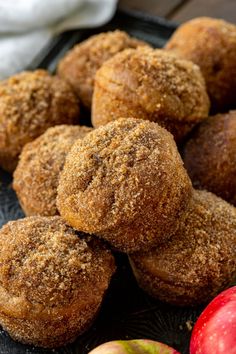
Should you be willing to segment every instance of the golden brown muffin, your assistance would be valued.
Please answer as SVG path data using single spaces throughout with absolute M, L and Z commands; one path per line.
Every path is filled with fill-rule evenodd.
M 113 246 L 121 251 L 128 252 L 148 248 L 165 240 L 176 228 L 176 221 L 184 211 L 192 192 L 192 185 L 186 172 L 172 136 L 163 128 L 152 122 L 130 118 L 117 120 L 97 129 L 86 135 L 83 140 L 77 140 L 67 156 L 65 164 L 59 181 L 57 203 L 58 209 L 63 218 L 76 229 L 89 233 L 94 233 L 107 241 Z
M 110 252 L 106 249 L 95 239 L 86 241 L 72 229 L 65 224 L 60 217 L 30 217 L 11 222 L 5 225 L 0 231 L 0 322 L 2 326 L 10 335 L 14 339 L 24 343 L 45 347 L 57 347 L 73 341 L 77 336 L 87 329 L 93 320 L 99 309 L 105 292 L 108 287 L 111 277 L 115 269 L 114 259 Z
M 68 84 L 64 81 L 57 77 L 53 77 L 43 70 L 39 70 L 32 72 L 23 72 L 14 76 L 0 83 L 0 166 L 10 172 L 13 172 L 17 164 L 18 157 L 24 145 L 33 140 L 44 132 L 49 127 L 60 124 L 72 124 L 77 121 L 79 114 L 79 107 L 77 98 Z
M 208 192 L 195 190 L 187 211 L 184 216 L 180 219 L 178 229 L 171 239 L 157 248 L 152 250 L 147 253 L 135 253 L 129 257 L 135 275 L 140 286 L 151 295 L 163 301 L 173 304 L 182 306 L 189 305 L 196 305 L 208 301 L 212 298 L 233 280 L 236 274 L 236 209 L 225 201 Z
M 166 45 L 166 49 L 170 50 L 184 58 L 192 61 L 199 66 L 205 79 L 212 106 L 214 111 L 225 111 L 236 106 L 236 100 L 235 96 L 236 86 L 236 26 L 223 20 L 204 17 L 191 20 L 185 23 L 177 29 Z
M 204 80 L 198 67 L 189 61 L 179 59 L 165 51 L 161 50 L 155 50 L 148 48 L 140 48 L 136 50 L 128 49 L 118 54 L 104 64 L 96 74 L 94 95 L 93 99 L 92 122 L 95 127 L 105 124 L 120 117 L 135 117 L 156 122 L 163 126 L 172 133 L 178 143 L 191 130 L 194 125 L 207 117 L 209 108 L 209 100 L 206 92 Z
M 20 160 L 14 173 L 13 187 L 16 192 L 22 208 L 27 216 L 35 215 L 50 216 L 58 215 L 56 204 L 57 188 L 59 179 L 59 175 L 63 167 L 66 156 L 75 140 L 82 138 L 93 129 L 85 126 L 60 125 L 48 129 L 45 133 L 32 142 L 25 145 L 20 156 Z
M 91 109 L 92 98 L 94 83 L 95 72 L 100 68 L 105 61 L 113 56 L 117 53 L 127 48 L 136 48 L 139 46 L 148 46 L 148 44 L 135 38 L 131 37 L 126 33 L 122 31 L 117 30 L 112 32 L 102 33 L 93 36 L 77 45 L 71 50 L 65 56 L 59 63 L 57 73 L 71 84 L 84 106 Z
M 232 111 L 226 114 L 220 114 L 210 117 L 199 126 L 185 146 L 183 155 L 186 168 L 193 183 L 196 188 L 209 190 L 219 196 L 236 206 L 236 111 Z

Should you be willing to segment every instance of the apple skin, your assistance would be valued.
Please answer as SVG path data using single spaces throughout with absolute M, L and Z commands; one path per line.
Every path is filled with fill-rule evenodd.
M 201 314 L 196 323 L 193 330 L 190 343 L 190 354 L 236 354 L 236 285 L 224 291 L 214 298 Z
M 159 342 L 149 340 L 145 339 L 140 339 L 136 340 L 118 341 L 113 341 L 105 343 L 101 345 L 94 349 L 87 354 L 181 354 L 169 346 L 168 346 Z

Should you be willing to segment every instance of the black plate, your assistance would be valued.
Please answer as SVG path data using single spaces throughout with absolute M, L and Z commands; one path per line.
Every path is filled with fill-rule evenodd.
M 78 338 L 76 342 L 63 348 L 53 351 L 22 345 L 13 341 L 4 331 L 0 332 L 0 354 L 21 354 L 25 353 L 32 354 L 52 353 L 71 354 L 85 354 L 99 344 L 107 341 L 119 339 L 128 339 L 147 338 L 163 342 L 175 348 L 183 354 L 188 354 L 188 349 L 190 334 L 189 325 L 195 321 L 202 308 L 193 309 L 173 307 L 154 300 L 139 289 L 131 272 L 126 255 L 116 254 L 118 269 L 105 299 L 100 313 L 90 330 Z M 138 13 L 118 11 L 113 19 L 109 24 L 95 30 L 88 30 L 72 31 L 62 34 L 51 43 L 32 64 L 30 68 L 34 69 L 39 67 L 54 71 L 59 58 L 76 43 L 95 33 L 111 30 L 118 28 L 124 30 L 137 37 L 147 41 L 156 47 L 162 47 L 177 26 L 162 19 Z M 0 226 L 9 221 L 24 216 L 16 197 L 11 187 L 11 177 L 6 173 L 0 170 Z

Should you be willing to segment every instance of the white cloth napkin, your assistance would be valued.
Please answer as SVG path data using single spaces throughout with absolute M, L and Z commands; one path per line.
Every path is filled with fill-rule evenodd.
M 51 39 L 56 35 L 66 30 L 80 28 L 96 27 L 108 22 L 112 17 L 115 11 L 117 0 L 0 0 L 0 80 L 22 70 L 32 62 L 34 58 Z

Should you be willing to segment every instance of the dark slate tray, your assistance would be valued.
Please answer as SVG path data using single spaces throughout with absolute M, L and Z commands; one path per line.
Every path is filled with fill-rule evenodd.
M 202 309 L 180 308 L 169 306 L 153 299 L 139 289 L 130 269 L 126 255 L 116 254 L 118 269 L 103 304 L 101 311 L 93 325 L 85 334 L 79 337 L 75 343 L 56 350 L 46 350 L 23 345 L 13 341 L 4 331 L 0 331 L 0 354 L 38 354 L 49 353 L 60 354 L 85 354 L 100 343 L 117 339 L 128 339 L 147 338 L 163 342 L 175 348 L 183 354 L 188 354 L 188 346 L 191 333 L 188 325 L 193 324 Z M 39 67 L 47 69 L 53 72 L 60 57 L 76 43 L 81 41 L 93 34 L 118 28 L 124 30 L 137 37 L 147 41 L 156 47 L 162 47 L 175 29 L 176 25 L 160 18 L 133 12 L 118 11 L 110 23 L 105 26 L 91 30 L 77 30 L 64 33 L 57 38 L 38 56 L 29 69 L 34 69 Z M 11 176 L 0 170 L 0 227 L 8 221 L 22 217 L 23 213 L 19 205 L 14 192 L 11 187 Z

